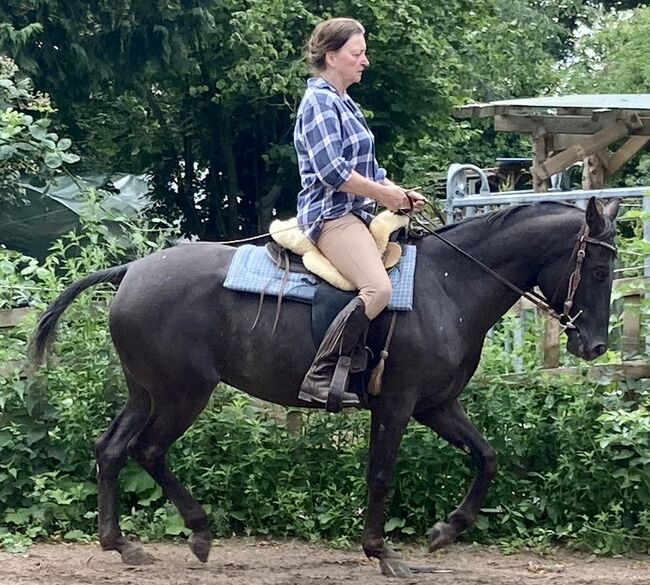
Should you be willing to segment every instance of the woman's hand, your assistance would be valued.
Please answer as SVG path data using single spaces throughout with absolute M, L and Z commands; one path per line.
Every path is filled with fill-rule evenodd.
M 384 191 L 381 203 L 390 210 L 394 212 L 400 210 L 412 210 L 416 212 L 422 211 L 427 202 L 426 198 L 417 191 L 407 191 L 400 187 L 394 184 L 390 184 L 384 186 Z
M 418 192 L 413 190 L 408 190 L 410 191 L 406 191 L 406 195 L 411 202 L 412 203 L 413 211 L 418 212 L 422 211 L 425 206 L 427 202 L 426 198 Z M 410 208 L 410 204 L 408 207 Z
M 385 207 L 394 212 L 406 208 L 411 209 L 406 191 L 400 187 L 392 183 L 383 185 L 380 199 L 379 200 Z

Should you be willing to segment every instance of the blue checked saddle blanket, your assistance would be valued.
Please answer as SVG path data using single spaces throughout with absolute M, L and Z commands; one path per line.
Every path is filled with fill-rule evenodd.
M 223 287 L 233 290 L 276 296 L 280 294 L 285 298 L 310 303 L 311 304 L 319 278 L 313 275 L 290 272 L 285 278 L 285 268 L 276 266 L 264 247 L 246 244 L 238 248 L 231 263 Z M 413 309 L 413 288 L 416 259 L 416 247 L 412 245 L 402 245 L 403 253 L 399 263 L 389 272 L 392 285 L 392 296 L 387 309 L 408 311 Z

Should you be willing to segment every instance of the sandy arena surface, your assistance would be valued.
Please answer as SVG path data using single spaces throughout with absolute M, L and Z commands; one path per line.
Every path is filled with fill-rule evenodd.
M 205 566 L 196 560 L 184 544 L 153 544 L 144 546 L 157 560 L 153 565 L 138 567 L 124 566 L 115 552 L 101 552 L 97 545 L 37 544 L 25 553 L 15 554 L 0 552 L 0 585 L 96 585 L 105 584 L 152 585 L 269 585 L 365 585 L 389 582 L 409 584 L 464 585 L 486 584 L 513 585 L 543 584 L 582 585 L 650 585 L 650 555 L 621 558 L 604 558 L 558 550 L 543 556 L 532 553 L 502 554 L 494 547 L 455 545 L 434 554 L 427 554 L 423 548 L 409 547 L 402 551 L 407 557 L 411 566 L 424 568 L 429 571 L 401 580 L 382 576 L 377 562 L 367 560 L 361 551 L 340 551 L 296 541 L 267 541 L 240 538 L 216 541 L 209 561 Z

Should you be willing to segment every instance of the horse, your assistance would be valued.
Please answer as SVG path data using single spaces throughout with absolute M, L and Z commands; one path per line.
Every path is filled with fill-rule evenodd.
M 410 419 L 425 425 L 451 444 L 469 454 L 476 470 L 472 484 L 464 499 L 446 520 L 435 524 L 429 534 L 429 549 L 436 550 L 451 542 L 475 522 L 497 468 L 495 450 L 472 424 L 459 402 L 459 396 L 477 368 L 486 334 L 521 295 L 485 271 L 477 260 L 523 291 L 538 287 L 552 309 L 561 313 L 568 295 L 572 302 L 567 344 L 568 352 L 590 361 L 606 352 L 615 249 L 614 241 L 618 199 L 602 205 L 592 197 L 584 210 L 572 205 L 549 202 L 518 205 L 439 228 L 436 233 L 475 259 L 454 251 L 432 235 L 416 241 L 417 251 L 413 310 L 397 316 L 380 395 L 365 397 L 365 407 L 371 411 L 371 431 L 367 472 L 368 500 L 361 542 L 365 555 L 379 559 L 383 575 L 405 577 L 412 573 L 405 559 L 383 541 L 384 508 L 400 443 Z M 261 399 L 291 407 L 308 406 L 297 399 L 300 383 L 317 350 L 310 334 L 310 306 L 285 300 L 278 330 L 271 336 L 275 300 L 264 300 L 264 309 L 256 328 L 250 329 L 260 303 L 257 295 L 227 290 L 222 285 L 237 247 L 216 243 L 191 243 L 165 249 L 128 263 L 95 272 L 70 285 L 42 314 L 31 340 L 31 357 L 36 364 L 43 362 L 61 315 L 81 292 L 100 283 L 119 285 L 110 308 L 109 329 L 130 391 L 124 407 L 96 443 L 100 547 L 118 552 L 125 564 L 142 564 L 154 561 L 139 544 L 126 539 L 119 526 L 117 477 L 129 456 L 151 475 L 178 510 L 191 534 L 187 541 L 196 558 L 206 563 L 212 540 L 207 514 L 166 465 L 166 452 L 199 416 L 220 380 Z

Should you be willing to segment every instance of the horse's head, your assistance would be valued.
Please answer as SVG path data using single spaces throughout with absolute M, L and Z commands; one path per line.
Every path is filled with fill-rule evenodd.
M 620 200 L 612 200 L 604 207 L 592 197 L 588 203 L 585 215 L 585 222 L 580 232 L 571 238 L 572 255 L 567 260 L 566 251 L 555 261 L 550 263 L 541 270 L 538 281 L 541 290 L 550 301 L 554 310 L 564 315 L 565 319 L 573 324 L 567 328 L 567 348 L 572 354 L 587 360 L 593 360 L 607 351 L 611 293 L 615 255 L 614 241 L 615 231 L 613 222 L 618 212 Z

